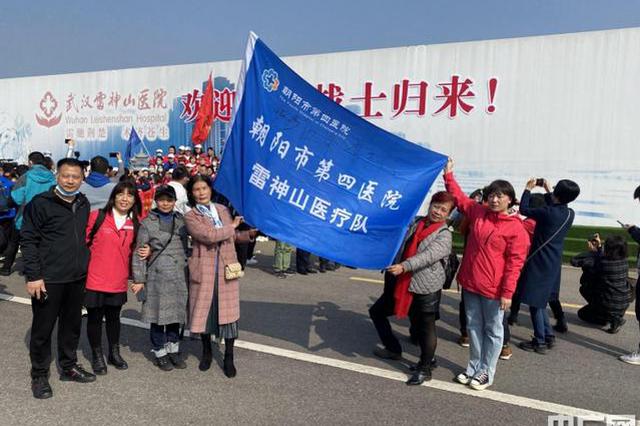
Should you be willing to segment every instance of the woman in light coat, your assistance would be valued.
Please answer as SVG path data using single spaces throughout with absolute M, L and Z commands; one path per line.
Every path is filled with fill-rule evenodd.
M 193 253 L 189 260 L 190 281 L 189 296 L 189 321 L 191 333 L 200 333 L 203 347 L 202 359 L 199 368 L 203 371 L 210 369 L 212 357 L 211 334 L 225 339 L 225 349 L 223 369 L 225 375 L 230 378 L 235 377 L 236 371 L 233 348 L 235 340 L 238 336 L 238 321 L 240 316 L 239 291 L 239 279 L 226 280 L 225 275 L 225 266 L 238 262 L 234 242 L 251 241 L 256 237 L 256 230 L 237 231 L 237 227 L 242 223 L 243 219 L 239 216 L 232 218 L 228 208 L 220 204 L 212 203 L 212 190 L 208 178 L 200 175 L 193 176 L 187 186 L 187 192 L 192 210 L 185 215 L 185 223 L 189 234 L 192 238 Z

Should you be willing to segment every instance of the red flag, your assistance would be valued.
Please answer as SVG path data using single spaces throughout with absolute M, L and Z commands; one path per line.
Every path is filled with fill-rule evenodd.
M 208 82 L 201 100 L 200 107 L 197 113 L 196 119 L 192 135 L 192 141 L 195 143 L 203 143 L 208 138 L 213 119 L 213 87 L 211 73 L 209 76 Z

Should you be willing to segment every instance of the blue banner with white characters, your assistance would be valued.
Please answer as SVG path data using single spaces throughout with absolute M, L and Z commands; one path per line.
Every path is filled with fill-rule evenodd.
M 320 256 L 350 266 L 369 269 L 381 269 L 391 264 L 406 231 L 435 179 L 447 161 L 447 157 L 409 142 L 375 126 L 326 97 L 287 66 L 259 39 L 255 39 L 252 55 L 249 49 L 241 97 L 214 186 L 216 190 L 224 194 L 249 223 L 275 239 L 281 240 Z

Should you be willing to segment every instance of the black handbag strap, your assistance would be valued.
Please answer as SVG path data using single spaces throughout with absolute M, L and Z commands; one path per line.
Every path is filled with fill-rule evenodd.
M 172 222 L 170 236 L 167 242 L 155 256 L 151 259 L 147 265 L 147 268 L 150 268 L 152 265 L 158 258 L 168 246 L 171 243 L 175 228 L 175 217 L 172 217 Z

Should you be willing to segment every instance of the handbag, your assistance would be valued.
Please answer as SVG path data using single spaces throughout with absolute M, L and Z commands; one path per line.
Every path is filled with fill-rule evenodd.
M 228 280 L 235 280 L 243 277 L 244 275 L 244 271 L 242 270 L 242 266 L 239 262 L 235 262 L 227 265 L 225 265 L 224 274 L 225 272 L 225 279 Z

